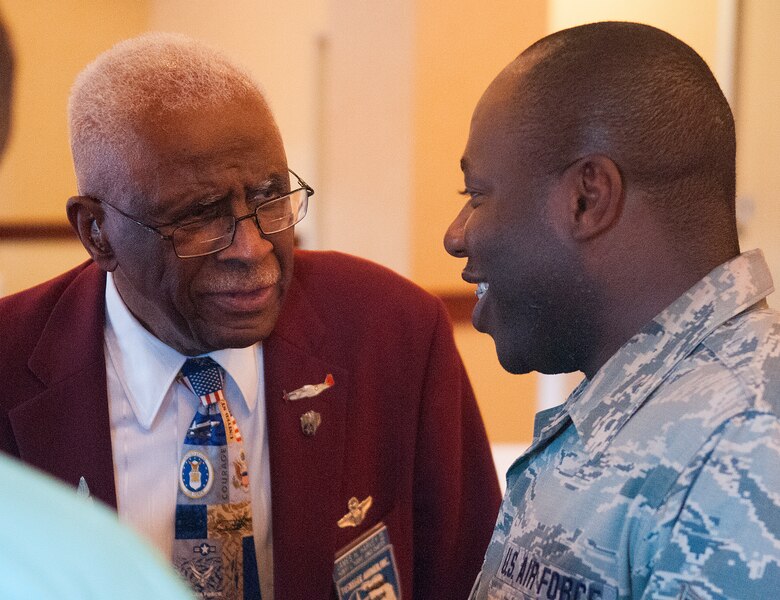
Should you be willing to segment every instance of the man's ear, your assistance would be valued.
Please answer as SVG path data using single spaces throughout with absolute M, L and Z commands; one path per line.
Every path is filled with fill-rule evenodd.
M 95 262 L 105 271 L 113 271 L 117 265 L 116 259 L 108 239 L 103 228 L 103 221 L 104 213 L 101 204 L 90 196 L 73 196 L 67 201 L 66 208 L 68 219 L 85 248 Z
M 579 159 L 566 170 L 564 178 L 568 200 L 566 210 L 566 225 L 572 238 L 577 241 L 585 241 L 600 235 L 613 227 L 619 220 L 623 211 L 624 199 L 623 179 L 619 169 L 613 160 L 603 154 L 591 154 Z

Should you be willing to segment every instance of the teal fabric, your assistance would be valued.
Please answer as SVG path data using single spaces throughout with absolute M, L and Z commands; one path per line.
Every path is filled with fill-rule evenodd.
M 110 511 L 97 503 L 77 496 L 75 492 L 44 475 L 5 456 L 0 455 L 0 595 L 3 600 L 87 600 L 96 599 L 129 600 L 150 599 L 183 600 L 193 598 L 178 577 L 160 558 L 135 535 L 121 525 Z

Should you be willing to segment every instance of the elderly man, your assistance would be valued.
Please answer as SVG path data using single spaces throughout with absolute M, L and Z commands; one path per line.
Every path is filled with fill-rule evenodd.
M 485 92 L 474 113 L 462 164 L 468 201 L 445 235 L 445 247 L 454 256 L 467 258 L 463 279 L 478 285 L 474 327 L 493 336 L 501 364 L 512 373 L 584 371 L 585 379 L 562 406 L 538 414 L 532 446 L 509 470 L 507 494 L 472 599 L 659 599 L 768 598 L 780 591 L 780 423 L 780 315 L 766 307 L 772 280 L 759 250 L 740 254 L 735 221 L 735 136 L 731 111 L 707 66 L 695 52 L 675 38 L 652 27 L 627 23 L 598 23 L 556 33 L 535 43 L 502 71 Z
M 70 101 L 71 141 L 80 194 L 68 201 L 67 215 L 93 260 L 49 282 L 0 302 L 0 314 L 10 330 L 0 361 L 0 377 L 7 383 L 0 430 L 1 447 L 75 485 L 83 476 L 92 491 L 164 551 L 203 598 L 346 598 L 370 578 L 381 574 L 400 598 L 464 597 L 479 567 L 500 499 L 484 430 L 441 303 L 391 272 L 361 260 L 334 253 L 294 252 L 293 226 L 304 216 L 312 189 L 288 167 L 279 131 L 258 88 L 245 74 L 216 53 L 180 36 L 153 34 L 122 43 L 102 55 L 77 78 Z

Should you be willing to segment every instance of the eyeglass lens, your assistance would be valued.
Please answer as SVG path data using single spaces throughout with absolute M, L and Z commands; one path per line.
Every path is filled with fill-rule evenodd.
M 175 253 L 182 258 L 190 258 L 218 252 L 230 246 L 233 242 L 237 218 L 230 215 L 181 226 L 174 230 L 172 237 Z M 298 189 L 284 196 L 261 205 L 252 213 L 243 216 L 243 219 L 254 215 L 263 234 L 269 235 L 283 231 L 297 224 L 307 213 L 308 195 L 306 189 Z

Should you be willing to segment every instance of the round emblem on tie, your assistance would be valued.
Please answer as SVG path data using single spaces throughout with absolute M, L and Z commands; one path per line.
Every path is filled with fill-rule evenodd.
M 202 452 L 195 450 L 191 450 L 185 454 L 181 462 L 180 469 L 180 488 L 185 495 L 191 498 L 200 498 L 206 495 L 210 490 L 212 483 L 213 468 L 207 456 Z

